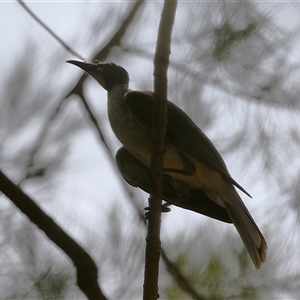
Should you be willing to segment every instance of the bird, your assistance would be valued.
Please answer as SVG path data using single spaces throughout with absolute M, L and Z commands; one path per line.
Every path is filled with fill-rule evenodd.
M 228 223 L 233 223 L 243 242 L 256 269 L 260 269 L 262 265 L 266 260 L 267 250 L 267 242 L 238 193 L 237 188 L 251 198 L 249 193 L 232 178 L 224 161 L 217 149 L 209 139 L 187 114 L 172 102 L 167 99 L 167 125 L 165 137 L 165 146 L 163 170 L 164 174 L 164 182 L 163 198 L 170 203 Z M 153 188 L 148 180 L 141 178 L 142 174 L 145 179 L 150 169 L 151 154 L 154 93 L 149 91 L 133 91 L 129 89 L 129 74 L 123 67 L 111 62 L 106 63 L 97 61 L 92 62 L 76 60 L 68 60 L 67 62 L 80 68 L 93 77 L 107 92 L 107 109 L 110 125 L 115 135 L 123 146 L 117 153 L 116 160 L 121 173 L 127 182 L 148 192 Z M 134 173 L 135 168 L 140 174 L 140 178 L 138 173 Z M 199 209 L 203 203 L 203 210 Z M 205 207 L 209 208 L 205 212 Z

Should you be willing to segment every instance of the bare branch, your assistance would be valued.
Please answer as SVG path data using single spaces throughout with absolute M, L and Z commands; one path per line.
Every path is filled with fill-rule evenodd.
M 98 284 L 98 270 L 96 264 L 87 252 L 64 231 L 55 223 L 53 219 L 46 214 L 34 201 L 0 171 L 0 189 L 24 214 L 29 218 L 31 222 L 38 226 L 43 231 L 44 231 L 48 238 L 64 251 L 73 262 L 77 270 L 77 285 L 89 299 L 95 299 L 104 300 L 108 299 L 105 297 Z
M 17 0 L 20 5 L 32 16 L 34 20 L 38 23 L 52 36 L 68 51 L 80 58 L 83 59 L 81 55 L 74 50 L 69 46 L 59 37 L 40 19 L 34 14 L 22 0 Z
M 171 53 L 171 36 L 177 5 L 177 1 L 165 1 L 163 8 L 158 32 L 158 36 L 154 61 L 154 92 L 155 92 L 153 112 L 154 118 L 152 128 L 151 168 L 150 169 L 154 187 L 149 199 L 150 214 L 146 242 L 145 276 L 144 281 L 144 299 L 159 299 L 158 288 L 159 260 L 160 256 L 160 247 L 161 205 L 163 183 L 164 142 L 167 122 L 167 74 L 169 63 L 169 56 Z

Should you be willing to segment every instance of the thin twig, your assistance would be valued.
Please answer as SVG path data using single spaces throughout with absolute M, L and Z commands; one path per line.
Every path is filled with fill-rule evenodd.
M 169 63 L 169 57 L 171 53 L 171 38 L 173 25 L 175 18 L 176 9 L 177 5 L 177 1 L 169 1 L 165 0 L 159 25 L 157 42 L 154 60 L 154 96 L 153 115 L 154 117 L 152 129 L 152 138 L 151 161 L 150 171 L 154 187 L 149 199 L 149 221 L 146 242 L 145 272 L 144 285 L 144 291 L 143 300 L 154 300 L 159 298 L 158 287 L 159 263 L 161 243 L 160 238 L 162 194 L 163 188 L 163 171 L 165 135 L 167 123 L 167 74 Z
M 77 270 L 77 285 L 89 299 L 95 299 L 104 300 L 108 299 L 105 297 L 98 284 L 98 270 L 96 264 L 87 252 L 83 248 L 55 223 L 53 219 L 46 214 L 34 201 L 0 171 L 0 191 L 4 193 L 30 220 L 33 223 L 39 227 L 43 231 L 44 231 L 48 238 L 55 243 L 58 247 L 62 249 L 73 262 Z
M 83 57 L 69 46 L 59 37 L 39 18 L 34 14 L 22 0 L 17 0 L 18 3 L 34 18 L 45 30 L 49 32 L 50 35 L 54 37 L 66 50 L 70 52 L 76 56 L 81 59 L 83 59 Z

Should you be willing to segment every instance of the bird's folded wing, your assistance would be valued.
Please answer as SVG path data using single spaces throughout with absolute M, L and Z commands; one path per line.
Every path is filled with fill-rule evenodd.
M 163 183 L 163 199 L 170 204 L 199 213 L 218 220 L 229 223 L 232 223 L 230 216 L 225 208 L 210 200 L 203 190 L 190 189 L 188 197 L 184 199 L 178 200 L 178 194 L 171 181 L 164 178 Z M 153 189 L 153 184 L 151 178 L 150 169 L 148 168 L 139 161 L 125 148 L 121 147 L 116 154 L 116 161 L 120 172 L 125 180 L 131 185 L 135 187 L 139 187 L 147 193 L 151 193 Z
M 170 101 L 167 101 L 167 115 L 168 119 L 166 135 L 165 137 L 166 141 L 170 143 L 179 149 L 188 153 L 200 161 L 214 168 L 224 179 L 233 184 L 250 197 L 252 196 L 231 177 L 221 156 L 210 140 L 208 138 L 197 126 L 187 114 Z M 152 126 L 152 121 L 154 97 L 152 92 L 129 91 L 125 96 L 125 99 L 133 114 L 138 121 L 145 126 L 150 127 Z

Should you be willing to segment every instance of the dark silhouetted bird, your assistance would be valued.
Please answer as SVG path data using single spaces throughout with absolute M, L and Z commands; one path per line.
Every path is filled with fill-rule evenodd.
M 165 173 L 163 197 L 167 202 L 208 216 L 226 222 L 233 223 L 239 233 L 250 256 L 256 268 L 260 268 L 266 257 L 267 243 L 236 190 L 235 187 L 250 196 L 231 176 L 220 154 L 208 138 L 185 113 L 169 100 L 167 106 L 167 116 L 168 120 L 165 141 L 164 173 Z M 125 69 L 113 63 L 90 62 L 71 60 L 67 62 L 79 67 L 95 78 L 108 93 L 108 116 L 111 127 L 117 137 L 124 147 L 119 150 L 116 156 L 117 163 L 121 173 L 127 182 L 144 190 L 150 192 L 152 188 L 149 171 L 151 156 L 151 145 L 152 111 L 154 99 L 152 92 L 130 91 L 128 87 L 129 83 L 129 75 Z

